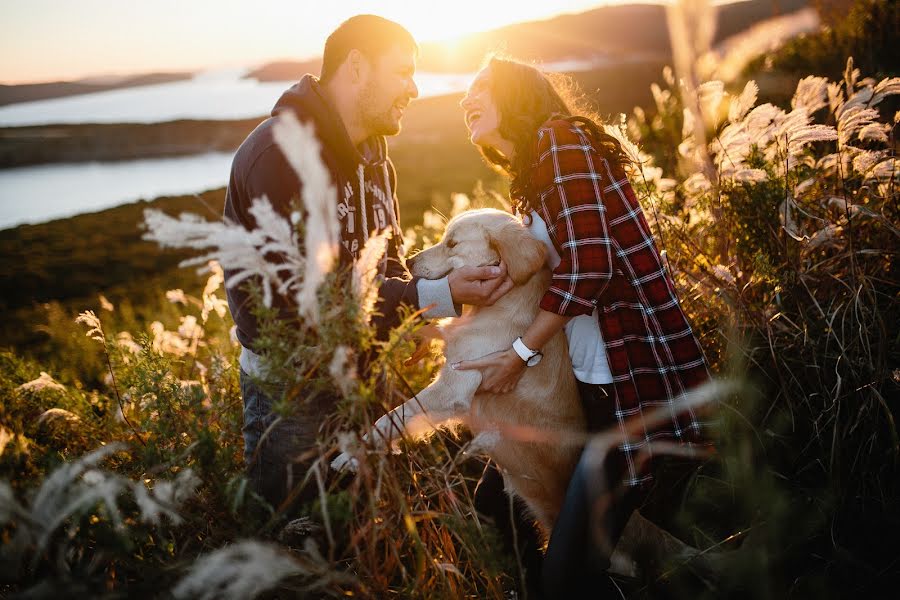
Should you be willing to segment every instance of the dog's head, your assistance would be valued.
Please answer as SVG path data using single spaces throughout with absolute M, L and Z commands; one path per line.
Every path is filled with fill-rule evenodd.
M 441 242 L 406 260 L 411 272 L 415 276 L 431 279 L 441 278 L 454 269 L 465 266 L 498 265 L 501 259 L 507 266 L 509 275 L 515 284 L 522 285 L 544 265 L 546 250 L 542 242 L 534 238 L 520 220 L 508 213 L 493 209 L 481 209 L 463 212 L 448 223 Z

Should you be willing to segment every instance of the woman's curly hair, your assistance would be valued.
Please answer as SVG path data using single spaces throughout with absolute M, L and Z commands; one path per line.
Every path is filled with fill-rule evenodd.
M 537 208 L 535 194 L 529 189 L 530 171 L 535 161 L 534 152 L 537 130 L 547 121 L 553 119 L 566 119 L 581 128 L 588 136 L 598 153 L 611 162 L 626 165 L 629 161 L 617 139 L 603 131 L 598 117 L 587 105 L 583 94 L 571 78 L 560 74 L 543 72 L 534 67 L 512 59 L 492 55 L 486 62 L 485 68 L 489 70 L 488 86 L 499 115 L 499 133 L 505 139 L 513 143 L 516 152 L 511 160 L 493 148 L 479 147 L 484 158 L 493 168 L 511 180 L 510 192 L 511 200 L 516 211 L 526 214 Z

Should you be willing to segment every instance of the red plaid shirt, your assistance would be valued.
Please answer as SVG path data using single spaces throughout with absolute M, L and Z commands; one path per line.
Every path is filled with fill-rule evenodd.
M 669 406 L 685 391 L 707 380 L 708 373 L 703 354 L 679 305 L 674 286 L 664 266 L 636 196 L 622 168 L 607 161 L 596 151 L 586 130 L 566 120 L 552 120 L 540 127 L 531 184 L 544 220 L 562 261 L 553 272 L 551 286 L 539 304 L 543 310 L 569 316 L 591 314 L 596 306 L 613 381 L 616 420 L 621 426 L 626 419 L 661 406 Z M 700 443 L 700 423 L 693 412 L 673 413 L 670 423 L 620 446 L 620 459 L 625 461 L 624 480 L 627 485 L 639 485 L 651 479 L 648 469 L 636 465 L 635 458 L 652 440 L 665 439 Z

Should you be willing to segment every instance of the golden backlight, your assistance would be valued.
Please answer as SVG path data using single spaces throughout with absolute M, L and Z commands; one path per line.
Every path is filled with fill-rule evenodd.
M 404 24 L 420 42 L 449 39 L 518 22 L 549 18 L 560 13 L 574 13 L 620 0 L 452 0 L 448 2 L 430 2 L 419 0 L 332 0 L 324 2 L 298 2 L 294 0 L 193 0 L 188 3 L 177 0 L 159 0 L 141 3 L 124 3 L 113 0 L 85 0 L 61 3 L 54 0 L 32 0 L 27 3 L 8 3 L 0 20 L 0 84 L 72 79 L 98 75 L 202 70 L 212 68 L 245 66 L 250 67 L 277 60 L 297 60 L 320 56 L 326 36 L 343 20 L 360 13 L 377 14 Z

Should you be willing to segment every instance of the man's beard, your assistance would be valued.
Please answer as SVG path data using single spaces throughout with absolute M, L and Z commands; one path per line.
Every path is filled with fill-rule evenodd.
M 377 95 L 375 84 L 370 84 L 361 91 L 359 108 L 360 112 L 360 122 L 370 136 L 375 135 L 390 136 L 397 135 L 401 130 L 399 119 L 395 119 L 393 115 L 394 104 L 389 105 L 386 110 L 380 111 L 376 108 L 376 99 Z

